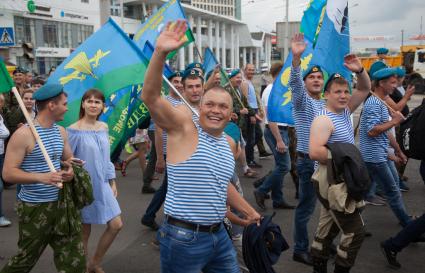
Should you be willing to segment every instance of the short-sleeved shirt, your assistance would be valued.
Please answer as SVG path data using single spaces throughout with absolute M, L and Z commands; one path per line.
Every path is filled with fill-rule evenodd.
M 310 128 L 313 121 L 315 117 L 318 113 L 325 105 L 324 100 L 318 100 L 311 97 L 308 93 L 306 89 L 302 80 L 301 74 L 300 67 L 292 67 L 290 76 L 289 85 L 292 91 L 293 114 L 294 116 L 295 124 L 297 135 L 297 151 L 308 154 L 309 152 L 309 146 Z
M 387 132 L 384 132 L 375 137 L 369 137 L 368 132 L 378 125 L 388 122 L 389 118 L 389 113 L 387 108 L 379 99 L 374 96 L 370 96 L 366 101 L 363 106 L 363 110 L 360 121 L 360 128 L 359 132 L 360 140 L 360 150 L 362 157 L 365 162 L 378 163 L 387 161 L 387 157 L 389 144 L 389 140 L 387 136 Z
M 251 81 L 247 81 L 248 85 L 248 94 L 247 98 L 249 106 L 254 109 L 258 109 L 259 108 L 256 95 L 255 89 Z

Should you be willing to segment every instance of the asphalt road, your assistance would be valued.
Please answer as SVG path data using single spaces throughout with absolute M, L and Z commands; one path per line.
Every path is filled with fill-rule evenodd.
M 118 174 L 119 201 L 122 211 L 124 226 L 122 230 L 106 255 L 102 265 L 105 271 L 109 273 L 120 272 L 160 272 L 158 249 L 150 244 L 156 233 L 140 225 L 140 218 L 150 201 L 152 195 L 140 194 L 142 177 L 141 172 L 136 161 L 129 166 L 127 178 Z M 363 215 L 368 231 L 372 232 L 373 236 L 365 240 L 359 253 L 356 265 L 351 272 L 356 273 L 373 273 L 395 272 L 387 266 L 379 247 L 379 242 L 397 233 L 401 228 L 388 206 L 379 207 L 367 206 Z M 8 258 L 15 254 L 17 250 L 18 228 L 18 220 L 14 210 L 15 188 L 3 191 L 3 207 L 4 213 L 14 224 L 9 228 L 0 228 L 0 268 L 6 263 Z M 408 186 L 412 189 L 403 195 L 408 212 L 413 215 L 422 215 L 425 207 L 425 185 L 418 174 L 419 162 L 415 160 L 410 160 L 405 173 L 409 177 Z M 412 244 L 400 253 L 398 257 L 403 267 L 397 272 L 421 273 L 425 272 L 423 264 L 425 257 L 425 243 Z M 301 273 L 312 272 L 312 269 L 306 266 L 292 261 L 292 248 L 284 253 L 275 267 L 277 272 Z M 284 236 L 292 247 L 293 243 L 292 235 L 294 210 L 276 210 L 274 221 L 281 226 Z M 37 273 L 56 272 L 53 261 L 51 248 L 47 248 L 32 272 Z M 284 194 L 287 201 L 292 204 L 296 204 L 294 185 L 288 174 L 284 181 Z M 252 179 L 240 177 L 247 201 L 254 205 Z M 93 226 L 90 244 L 90 249 L 93 253 L 97 241 L 106 226 Z M 317 205 L 314 215 L 310 222 L 309 227 L 311 238 L 315 229 L 319 212 L 319 205 Z M 273 166 L 273 158 L 258 161 L 263 165 L 261 173 L 267 173 Z M 414 107 L 422 101 L 422 96 L 415 96 L 409 104 Z M 271 203 L 268 200 L 266 214 L 272 214 Z M 155 180 L 153 186 L 158 187 L 160 182 Z M 162 218 L 162 210 L 158 218 L 159 223 Z M 355 115 L 354 121 L 357 122 L 357 115 Z

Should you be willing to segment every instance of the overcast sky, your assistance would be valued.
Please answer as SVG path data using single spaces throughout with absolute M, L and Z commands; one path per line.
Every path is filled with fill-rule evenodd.
M 349 0 L 350 31 L 352 36 L 391 36 L 393 40 L 382 42 L 352 42 L 352 46 L 355 48 L 376 47 L 383 46 L 396 49 L 400 47 L 401 43 L 401 30 L 404 29 L 404 40 L 405 44 L 419 44 L 419 41 L 409 41 L 408 38 L 412 36 L 420 33 L 421 14 L 423 16 L 424 34 L 425 32 L 425 0 Z M 285 16 L 285 0 L 242 0 L 242 20 L 248 24 L 251 31 L 259 31 L 262 29 L 268 31 L 275 30 L 277 21 L 283 21 Z M 289 0 L 289 21 L 301 20 L 302 14 L 309 0 Z

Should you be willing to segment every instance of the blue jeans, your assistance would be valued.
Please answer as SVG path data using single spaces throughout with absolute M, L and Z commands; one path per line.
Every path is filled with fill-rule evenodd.
M 164 222 L 157 234 L 157 238 L 160 243 L 160 251 L 161 273 L 197 273 L 201 272 L 208 273 L 240 273 L 237 259 L 237 255 L 230 238 L 222 223 L 220 230 L 214 233 L 195 231 L 178 227 Z
M 273 201 L 273 205 L 276 206 L 282 204 L 284 201 L 282 189 L 283 185 L 284 176 L 288 173 L 291 168 L 290 164 L 290 156 L 288 151 L 289 143 L 288 136 L 288 132 L 286 128 L 279 129 L 281 137 L 287 148 L 284 153 L 279 153 L 276 149 L 276 145 L 277 143 L 270 129 L 266 128 L 264 132 L 265 139 L 267 143 L 273 154 L 275 161 L 275 167 L 271 174 L 267 177 L 263 184 L 257 190 L 265 194 L 271 191 L 271 197 Z
M 422 216 L 414 220 L 410 223 L 394 237 L 389 239 L 384 242 L 384 245 L 389 248 L 393 251 L 399 252 L 413 241 L 418 238 L 425 233 L 425 213 Z
M 385 195 L 392 210 L 395 215 L 403 226 L 406 226 L 411 220 L 406 211 L 398 184 L 398 180 L 399 178 L 397 172 L 395 173 L 392 172 L 389 160 L 384 162 L 377 163 L 365 162 L 365 163 L 372 180 L 381 185 L 384 191 Z
M 317 197 L 312 183 L 311 178 L 314 172 L 314 161 L 306 158 L 298 158 L 297 163 L 297 170 L 299 177 L 299 202 L 295 210 L 294 221 L 294 253 L 300 254 L 308 252 L 309 244 L 308 232 L 307 225 L 315 209 L 316 201 Z

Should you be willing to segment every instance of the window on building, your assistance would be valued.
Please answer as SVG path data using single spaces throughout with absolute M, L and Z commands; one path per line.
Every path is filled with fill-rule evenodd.
M 43 25 L 43 38 L 44 46 L 47 47 L 59 47 L 58 41 L 57 28 L 56 24 L 45 22 Z

